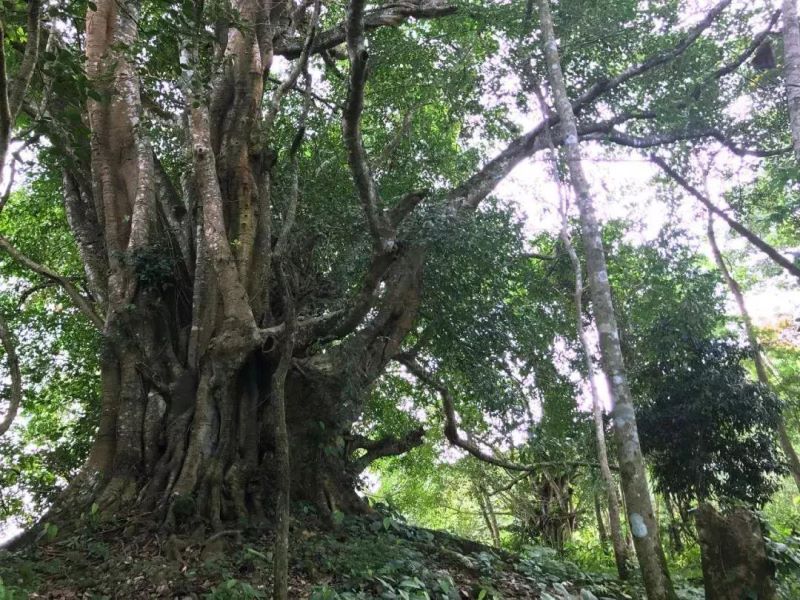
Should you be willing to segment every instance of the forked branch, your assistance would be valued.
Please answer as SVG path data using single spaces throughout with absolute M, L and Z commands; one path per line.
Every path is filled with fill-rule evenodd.
M 543 147 L 540 135 L 548 128 L 553 129 L 559 122 L 557 115 L 551 115 L 527 132 L 513 140 L 506 148 L 479 171 L 450 191 L 447 198 L 454 214 L 464 210 L 474 210 L 487 195 L 521 162 Z M 641 62 L 626 69 L 614 77 L 596 82 L 571 102 L 573 112 L 577 114 L 603 95 L 619 87 L 631 79 L 644 74 L 681 56 L 714 22 L 733 0 L 722 0 L 713 7 L 700 22 L 669 50 L 655 54 Z M 608 138 L 608 131 L 600 132 L 590 126 L 577 128 L 582 140 L 585 134 L 592 134 L 597 138 Z M 686 138 L 686 132 L 674 139 L 656 140 L 659 145 Z
M 388 26 L 392 27 L 397 26 L 411 18 L 420 19 L 429 19 L 441 17 L 454 13 L 458 7 L 440 0 L 399 0 L 392 2 L 388 2 L 381 6 L 366 12 L 364 19 L 364 30 L 370 30 Z M 346 41 L 346 23 L 342 23 L 316 36 L 311 52 L 314 54 L 332 49 Z M 302 51 L 303 41 L 295 39 L 287 43 L 277 44 L 274 50 L 276 55 L 281 55 L 287 58 L 297 58 Z
M 454 399 L 449 388 L 440 381 L 415 360 L 407 355 L 399 355 L 394 359 L 402 364 L 421 382 L 436 391 L 441 397 L 445 420 L 444 430 L 445 436 L 451 444 L 464 450 L 474 457 L 483 462 L 509 470 L 523 472 L 538 472 L 542 467 L 571 465 L 576 466 L 598 467 L 597 463 L 585 461 L 546 461 L 525 465 L 508 461 L 486 452 L 477 445 L 459 434 Z
M 66 278 L 45 266 L 38 263 L 27 256 L 14 247 L 8 239 L 0 234 L 0 247 L 4 250 L 16 261 L 26 268 L 54 282 L 62 288 L 73 303 L 89 320 L 100 332 L 104 327 L 104 322 L 102 318 L 98 316 L 91 304 L 82 294 L 75 285 Z
M 264 126 L 265 136 L 268 138 L 275 120 L 279 111 L 281 102 L 284 96 L 290 89 L 294 89 L 300 75 L 306 71 L 310 52 L 316 33 L 320 12 L 320 0 L 315 0 L 311 20 L 303 49 L 296 63 L 290 72 L 289 76 L 280 84 L 273 94 L 267 114 L 264 120 Z M 309 91 L 305 91 L 303 95 L 308 96 Z
M 420 427 L 409 432 L 402 437 L 388 436 L 375 440 L 369 439 L 359 435 L 353 435 L 351 443 L 351 450 L 364 449 L 366 453 L 354 461 L 355 471 L 359 473 L 363 471 L 375 461 L 381 458 L 392 456 L 399 456 L 424 443 L 424 429 Z
M 347 100 L 342 117 L 343 136 L 350 169 L 359 198 L 363 207 L 374 245 L 378 248 L 382 248 L 389 242 L 389 227 L 381 210 L 378 190 L 369 165 L 361 131 L 361 120 L 364 104 L 364 89 L 366 84 L 368 55 L 364 33 L 364 14 L 365 0 L 351 0 L 347 8 L 346 35 L 350 66 L 349 86 Z

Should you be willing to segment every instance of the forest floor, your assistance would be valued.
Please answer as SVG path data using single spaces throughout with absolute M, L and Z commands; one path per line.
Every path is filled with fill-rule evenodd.
M 344 517 L 335 529 L 321 527 L 312 516 L 300 514 L 293 519 L 289 591 L 290 598 L 321 600 L 389 599 L 432 600 L 539 598 L 550 600 L 628 599 L 642 597 L 636 585 L 625 586 L 608 576 L 583 573 L 577 567 L 546 554 L 525 558 L 447 534 L 410 526 L 398 519 L 381 515 L 356 518 Z M 15 554 L 0 550 L 0 600 L 37 599 L 167 598 L 188 599 L 246 599 L 271 597 L 272 540 L 270 532 L 229 530 L 212 536 L 136 533 L 129 523 L 101 523 L 87 518 L 86 527 L 73 534 L 63 534 L 48 526 L 37 544 Z

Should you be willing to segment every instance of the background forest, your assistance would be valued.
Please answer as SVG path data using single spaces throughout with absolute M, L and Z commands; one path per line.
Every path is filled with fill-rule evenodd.
M 742 576 L 777 583 L 741 597 L 800 598 L 800 79 L 800 28 L 795 1 L 587 0 L 205 0 L 0 0 L 0 540 L 23 533 L 12 553 L 0 551 L 0 598 L 55 597 L 364 598 L 734 598 L 710 592 L 703 522 L 739 513 L 755 514 L 765 573 Z

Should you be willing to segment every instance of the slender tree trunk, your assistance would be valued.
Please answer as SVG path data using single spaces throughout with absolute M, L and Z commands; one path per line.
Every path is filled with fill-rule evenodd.
M 670 535 L 674 552 L 679 553 L 683 551 L 683 542 L 681 538 L 681 533 L 679 528 L 671 501 L 668 495 L 665 495 L 664 499 L 669 520 Z
M 656 524 L 646 476 L 646 469 L 640 446 L 632 397 L 627 383 L 608 277 L 600 229 L 594 211 L 590 187 L 583 170 L 576 121 L 567 93 L 559 57 L 549 0 L 540 0 L 540 17 L 548 74 L 557 112 L 565 134 L 564 149 L 573 188 L 577 198 L 588 271 L 594 316 L 599 330 L 600 347 L 604 368 L 610 379 L 615 431 L 619 442 L 619 461 L 623 487 L 629 511 L 629 521 L 648 598 L 652 600 L 671 599 L 675 598 Z
M 571 261 L 575 276 L 574 298 L 576 314 L 576 327 L 583 351 L 592 400 L 592 408 L 595 431 L 596 449 L 602 478 L 604 482 L 608 506 L 610 531 L 616 566 L 620 579 L 628 579 L 626 548 L 622 535 L 619 501 L 616 492 L 616 485 L 609 464 L 603 417 L 603 409 L 595 379 L 595 371 L 591 347 L 583 323 L 583 281 L 581 265 L 570 238 L 567 222 L 566 207 L 563 211 L 561 237 Z
M 19 360 L 16 349 L 17 343 L 15 338 L 8 326 L 4 317 L 0 313 L 0 344 L 5 352 L 5 360 L 11 381 L 11 387 L 9 401 L 2 419 L 0 419 L 0 436 L 6 433 L 11 426 L 17 414 L 20 405 L 22 401 L 22 379 Z
M 481 493 L 483 497 L 483 502 L 486 509 L 488 520 L 491 530 L 494 545 L 499 548 L 501 544 L 500 532 L 493 504 L 492 503 L 491 498 L 484 487 L 481 487 Z
M 293 338 L 295 323 L 294 304 L 284 270 L 284 266 L 278 263 L 277 270 L 283 287 L 287 329 L 287 335 L 283 343 L 280 360 L 272 378 L 272 392 L 274 408 L 275 429 L 276 495 L 276 509 L 275 522 L 276 538 L 274 551 L 273 576 L 273 600 L 288 600 L 289 524 L 290 518 L 291 467 L 289 438 L 286 421 L 286 399 L 285 390 L 287 374 L 290 366 L 294 344 Z
M 734 219 L 725 211 L 716 206 L 707 195 L 702 193 L 671 167 L 660 157 L 651 154 L 651 160 L 677 183 L 698 200 L 711 212 L 725 221 L 731 229 L 743 236 L 750 243 L 761 251 L 777 264 L 796 277 L 800 279 L 800 270 L 793 261 L 789 260 L 777 250 L 739 222 Z
M 571 240 L 568 221 L 568 200 L 563 192 L 562 183 L 557 164 L 558 156 L 549 127 L 545 135 L 553 163 L 553 176 L 558 186 L 562 224 L 560 236 L 572 264 L 575 281 L 573 298 L 575 306 L 576 329 L 584 354 L 584 358 L 591 395 L 597 454 L 606 493 L 613 550 L 617 569 L 620 579 L 627 579 L 628 575 L 626 546 L 622 531 L 619 501 L 616 485 L 609 464 L 603 417 L 603 409 L 594 377 L 596 372 L 593 357 L 593 352 L 583 324 L 583 298 L 584 288 L 581 264 Z M 535 86 L 534 91 L 538 98 L 543 114 L 550 117 L 551 111 L 540 89 Z M 601 542 L 605 546 L 605 529 L 598 506 L 598 526 L 601 533 Z
M 478 502 L 481 515 L 484 521 L 485 526 L 489 532 L 492 539 L 492 543 L 496 546 L 494 532 L 492 528 L 491 523 L 489 519 L 487 511 L 482 499 L 476 489 L 476 498 Z
M 715 261 L 735 301 L 743 322 L 759 382 L 768 388 L 772 388 L 753 322 L 747 309 L 741 288 L 728 269 L 717 242 L 714 228 L 713 213 L 709 212 L 707 234 Z M 782 415 L 777 430 L 778 440 L 788 462 L 789 469 L 800 492 L 800 459 L 791 442 Z
M 606 530 L 599 494 L 593 493 L 593 499 L 594 507 L 597 524 L 598 536 L 599 541 L 605 552 L 607 550 L 608 540 L 608 536 Z
M 499 529 L 491 499 L 484 488 L 480 483 L 474 486 L 474 492 L 479 505 L 480 510 L 495 547 L 499 548 L 501 544 Z
M 787 95 L 789 118 L 795 157 L 800 162 L 800 27 L 798 23 L 797 6 L 797 0 L 782 0 L 783 36 L 784 58 L 784 81 Z

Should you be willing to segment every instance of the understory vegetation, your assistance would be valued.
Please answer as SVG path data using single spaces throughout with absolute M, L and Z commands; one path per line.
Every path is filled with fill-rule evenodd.
M 297 513 L 292 525 L 293 545 L 289 580 L 290 596 L 323 600 L 349 600 L 375 598 L 415 600 L 454 600 L 466 598 L 550 598 L 643 598 L 641 583 L 619 581 L 610 571 L 594 570 L 546 546 L 531 544 L 514 553 L 431 529 L 415 527 L 385 508 L 371 517 L 344 517 L 336 534 L 323 527 L 312 511 Z M 218 537 L 130 535 L 122 542 L 119 534 L 131 523 L 104 523 L 55 541 L 46 538 L 30 553 L 4 554 L 0 574 L 3 578 L 2 598 L 49 597 L 77 598 L 86 593 L 95 598 L 182 597 L 188 595 L 210 599 L 248 599 L 269 597 L 272 585 L 272 536 L 259 531 L 229 531 Z M 677 580 L 678 597 L 688 600 L 704 597 L 698 575 Z M 612 562 L 597 566 L 614 570 Z M 603 553 L 596 547 L 595 557 Z

